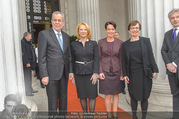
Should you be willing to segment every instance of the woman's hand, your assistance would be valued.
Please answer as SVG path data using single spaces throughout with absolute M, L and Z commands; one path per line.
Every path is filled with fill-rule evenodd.
M 90 80 L 92 80 L 92 84 L 95 85 L 98 79 L 98 74 L 94 73 L 91 78 Z
M 126 76 L 122 79 L 124 80 L 128 83 L 129 83 L 129 79 L 128 76 Z
M 120 80 L 123 81 L 124 79 L 123 75 L 122 77 L 121 75 Z
M 102 81 L 103 79 L 104 81 L 105 77 L 104 73 L 100 73 L 99 77 Z
M 156 78 L 157 77 L 157 73 L 153 73 L 153 78 Z

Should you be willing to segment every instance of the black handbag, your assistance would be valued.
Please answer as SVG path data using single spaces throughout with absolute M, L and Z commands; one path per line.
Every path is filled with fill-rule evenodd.
M 153 79 L 153 70 L 151 65 L 149 65 L 147 71 L 148 75 L 147 75 L 149 79 Z

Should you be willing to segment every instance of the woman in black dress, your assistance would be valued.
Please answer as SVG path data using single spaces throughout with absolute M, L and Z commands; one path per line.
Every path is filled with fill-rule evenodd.
M 124 80 L 128 83 L 128 88 L 129 94 L 131 98 L 131 106 L 133 115 L 133 119 L 137 119 L 136 113 L 137 109 L 138 101 L 141 101 L 142 115 L 142 119 L 146 119 L 147 110 L 148 106 L 148 98 L 149 98 L 152 86 L 152 78 L 149 78 L 149 67 L 151 67 L 153 78 L 156 78 L 158 72 L 158 68 L 155 61 L 153 54 L 151 43 L 149 38 L 139 36 L 139 35 L 141 28 L 141 24 L 136 20 L 130 22 L 128 26 L 128 30 L 131 36 L 131 38 L 122 44 L 122 64 Z
M 95 107 L 96 97 L 98 96 L 97 89 L 97 80 L 99 69 L 99 64 L 98 47 L 97 42 L 91 40 L 91 32 L 89 26 L 85 23 L 83 22 L 77 25 L 76 33 L 78 40 L 74 42 L 71 43 L 72 58 L 74 75 L 76 86 L 77 90 L 78 98 L 80 98 L 80 102 L 83 109 L 86 114 L 88 111 L 87 107 L 89 107 L 89 112 L 92 114 L 94 111 Z M 89 106 L 87 106 L 87 98 L 89 98 Z M 74 79 L 71 80 L 74 82 Z

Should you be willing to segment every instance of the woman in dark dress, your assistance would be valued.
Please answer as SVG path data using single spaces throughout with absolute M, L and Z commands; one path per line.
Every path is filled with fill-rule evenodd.
M 85 115 L 88 111 L 87 107 L 89 107 L 89 111 L 91 115 L 94 111 L 95 107 L 96 97 L 98 96 L 97 89 L 97 80 L 99 69 L 99 59 L 97 42 L 91 40 L 91 32 L 89 26 L 85 23 L 83 22 L 77 25 L 76 33 L 78 40 L 74 42 L 71 43 L 72 59 L 75 82 L 73 78 L 72 81 L 76 83 L 78 98 L 80 98 L 80 102 L 83 109 L 85 113 Z M 89 98 L 89 106 L 87 106 L 87 98 Z
M 104 94 L 105 94 L 105 103 L 106 109 L 108 113 L 108 119 L 110 119 L 112 118 L 111 113 L 111 99 L 113 96 L 113 119 L 118 119 L 117 115 L 117 111 L 119 98 L 119 93 L 123 92 L 122 91 L 121 82 L 120 78 L 122 78 L 121 53 L 122 41 L 118 39 L 115 39 L 114 36 L 116 28 L 116 24 L 114 22 L 110 21 L 105 23 L 105 30 L 107 37 L 102 39 L 98 41 L 99 59 L 100 63 L 99 70 L 100 75 L 99 86 L 99 93 Z
M 137 119 L 137 117 L 136 113 L 137 109 L 138 101 L 141 101 L 142 115 L 142 119 L 146 119 L 147 110 L 148 106 L 148 98 L 149 98 L 152 86 L 152 78 L 149 78 L 149 67 L 151 67 L 153 78 L 156 78 L 158 72 L 158 68 L 155 61 L 153 54 L 152 47 L 150 41 L 150 39 L 145 37 L 140 37 L 139 35 L 141 28 L 141 24 L 136 20 L 130 22 L 128 26 L 128 30 L 131 36 L 131 38 L 122 44 L 122 66 L 124 79 L 128 84 L 128 88 L 129 94 L 131 98 L 131 106 L 133 115 L 133 119 Z

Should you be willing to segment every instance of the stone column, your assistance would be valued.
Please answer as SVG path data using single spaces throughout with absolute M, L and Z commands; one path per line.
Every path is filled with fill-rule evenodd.
M 25 96 L 24 89 L 24 81 L 22 64 L 21 49 L 21 43 L 20 41 L 22 37 L 24 32 L 27 31 L 26 23 L 25 1 L 13 0 L 3 0 L 5 1 L 1 1 L 0 8 L 0 36 L 0 73 L 1 79 L 0 88 L 1 86 L 0 95 L 0 102 L 1 102 L 0 106 L 0 110 L 3 110 L 4 106 L 4 97 L 8 94 L 19 94 L 22 98 L 22 103 L 27 103 L 31 105 L 30 101 L 27 101 Z M 31 109 L 35 111 L 38 109 L 35 107 L 29 107 L 34 109 Z
M 85 22 L 88 24 L 91 30 L 92 40 L 97 40 L 95 41 L 99 40 L 100 36 L 99 16 L 99 0 L 77 0 L 77 9 L 78 23 Z
M 137 20 L 142 24 L 141 35 L 145 37 L 149 37 L 151 41 L 156 62 L 159 68 L 159 73 L 157 78 L 153 80 L 153 86 L 150 98 L 149 99 L 149 110 L 167 111 L 171 111 L 172 109 L 172 99 L 169 85 L 168 80 L 166 73 L 166 68 L 165 68 L 163 60 L 161 56 L 161 49 L 163 41 L 164 33 L 170 29 L 172 28 L 172 27 L 168 18 L 168 12 L 174 8 L 179 8 L 179 1 L 177 0 L 128 0 L 128 13 L 129 21 L 136 19 Z

